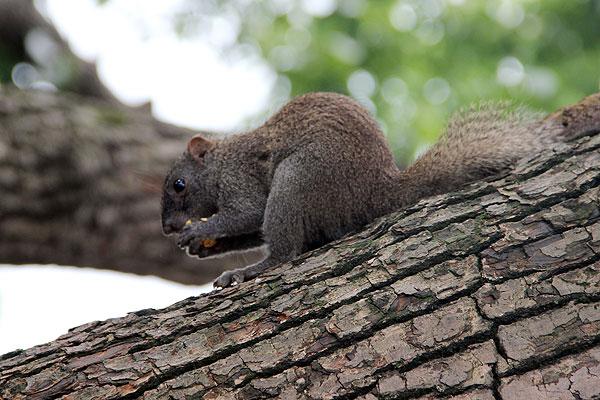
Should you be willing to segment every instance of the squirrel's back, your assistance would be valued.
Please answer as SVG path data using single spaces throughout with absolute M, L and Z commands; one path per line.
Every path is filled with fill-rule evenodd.
M 304 95 L 294 98 L 275 114 L 262 126 L 253 132 L 254 135 L 266 136 L 271 145 L 271 149 L 275 154 L 280 153 L 280 158 L 284 158 L 291 152 L 296 152 L 300 148 L 311 146 L 319 146 L 327 148 L 322 154 L 327 157 L 336 157 L 341 150 L 346 158 L 358 161 L 368 156 L 370 164 L 378 164 L 378 167 L 384 167 L 384 164 L 394 165 L 394 158 L 378 125 L 366 109 L 354 100 L 346 96 L 335 93 L 318 92 Z M 368 165 L 360 165 L 361 168 L 368 168 Z
M 293 99 L 257 129 L 225 140 L 221 148 L 236 154 L 233 158 L 238 163 L 242 153 L 247 152 L 252 157 L 264 150 L 269 156 L 270 168 L 276 169 L 279 163 L 293 155 L 299 160 L 295 174 L 304 183 L 308 172 L 321 176 L 323 181 L 333 182 L 335 193 L 349 193 L 354 201 L 369 207 L 366 219 L 385 214 L 429 196 L 455 190 L 466 184 L 509 169 L 521 158 L 535 153 L 553 139 L 542 138 L 538 129 L 542 116 L 525 108 L 506 102 L 478 104 L 457 113 L 451 118 L 444 133 L 437 142 L 405 170 L 399 170 L 378 124 L 365 108 L 349 97 L 334 93 L 310 93 Z

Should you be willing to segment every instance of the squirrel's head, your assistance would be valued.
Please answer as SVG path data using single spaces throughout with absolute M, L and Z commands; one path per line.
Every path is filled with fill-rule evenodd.
M 188 220 L 196 220 L 209 217 L 217 211 L 217 172 L 212 164 L 212 149 L 216 146 L 216 142 L 210 140 L 200 135 L 196 135 L 188 142 L 187 151 L 176 161 L 165 179 L 163 190 L 162 205 L 162 227 L 165 234 L 169 234 L 180 231 Z

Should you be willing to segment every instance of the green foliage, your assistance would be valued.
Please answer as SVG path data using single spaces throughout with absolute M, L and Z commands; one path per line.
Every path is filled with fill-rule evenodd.
M 256 46 L 281 76 L 280 85 L 291 87 L 291 95 L 326 90 L 351 94 L 367 105 L 381 122 L 399 159 L 406 161 L 439 135 L 450 112 L 481 99 L 511 99 L 548 111 L 577 100 L 600 89 L 600 1 L 526 0 L 481 1 L 423 0 L 339 0 L 328 16 L 318 16 L 302 4 L 317 2 L 276 0 L 256 2 L 224 0 L 204 3 L 203 11 L 235 16 L 240 24 L 239 42 Z
M 0 43 L 0 84 L 3 82 L 9 82 L 11 77 L 11 71 L 13 66 L 18 62 L 17 58 L 13 56 L 13 54 Z

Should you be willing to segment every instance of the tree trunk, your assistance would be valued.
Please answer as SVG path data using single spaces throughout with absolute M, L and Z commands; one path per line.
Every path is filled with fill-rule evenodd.
M 54 342 L 0 357 L 0 397 L 11 399 L 135 399 L 231 398 L 242 399 L 279 397 L 291 399 L 360 398 L 544 399 L 563 398 L 591 399 L 600 397 L 600 194 L 600 95 L 550 117 L 547 124 L 561 124 L 567 132 L 586 135 L 520 164 L 510 176 L 473 185 L 461 192 L 438 196 L 374 222 L 362 232 L 335 242 L 276 268 L 255 281 L 180 302 L 163 310 L 142 310 L 120 318 L 79 326 Z
M 0 263 L 18 264 L 27 263 L 52 263 L 113 269 L 141 274 L 150 274 L 185 283 L 199 284 L 208 282 L 230 265 L 243 265 L 245 261 L 240 256 L 212 262 L 189 257 L 160 232 L 160 197 L 163 179 L 170 165 L 183 151 L 192 131 L 156 122 L 148 112 L 71 95 L 6 89 L 0 92 L 0 204 Z M 258 260 L 260 255 L 248 254 L 247 259 Z

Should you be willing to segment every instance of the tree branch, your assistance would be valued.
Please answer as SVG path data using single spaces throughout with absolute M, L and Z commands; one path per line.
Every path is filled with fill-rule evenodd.
M 383 396 L 408 398 L 509 399 L 560 397 L 594 398 L 600 395 L 600 232 L 600 95 L 587 99 L 589 106 L 568 108 L 546 120 L 549 125 L 562 124 L 568 116 L 581 123 L 574 111 L 590 117 L 570 134 L 578 138 L 519 165 L 511 175 L 470 186 L 463 191 L 431 198 L 375 222 L 362 231 L 281 265 L 255 281 L 180 302 L 163 310 L 143 310 L 123 317 L 77 327 L 54 342 L 3 356 L 0 360 L 0 397 L 15 399 L 28 398 L 102 399 L 265 398 L 351 398 L 372 399 Z

